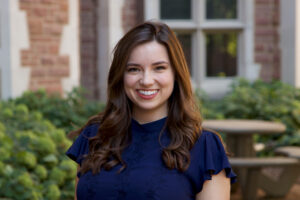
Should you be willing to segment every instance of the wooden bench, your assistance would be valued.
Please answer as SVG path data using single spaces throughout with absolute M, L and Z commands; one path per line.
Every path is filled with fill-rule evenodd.
M 294 146 L 283 146 L 285 147 L 280 147 L 276 149 L 275 148 L 275 153 L 279 155 L 283 155 L 288 157 L 300 159 L 300 147 Z
M 230 162 L 233 168 L 238 169 L 238 178 L 243 179 L 239 181 L 241 185 L 243 200 L 253 200 L 257 199 L 257 189 L 262 188 L 266 192 L 268 196 L 276 197 L 280 197 L 284 196 L 289 191 L 290 187 L 294 182 L 295 180 L 290 177 L 291 176 L 290 172 L 295 173 L 300 173 L 299 160 L 294 158 L 280 157 L 258 158 L 254 158 L 230 158 Z M 284 171 L 280 177 L 280 181 L 275 181 L 271 179 L 265 175 L 261 173 L 261 169 L 265 167 L 283 167 Z

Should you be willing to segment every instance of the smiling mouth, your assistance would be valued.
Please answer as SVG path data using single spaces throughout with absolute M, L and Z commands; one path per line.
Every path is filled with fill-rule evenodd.
M 158 91 L 159 90 L 137 90 L 138 92 L 139 93 L 143 95 L 149 96 L 152 95 L 156 94 Z
M 159 90 L 158 89 L 154 90 L 145 90 L 139 89 L 138 88 L 137 93 L 141 98 L 146 99 L 148 100 L 153 98 L 157 95 Z

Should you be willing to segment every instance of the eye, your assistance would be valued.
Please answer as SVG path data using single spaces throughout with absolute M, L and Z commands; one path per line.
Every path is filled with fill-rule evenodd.
M 160 71 L 167 69 L 166 68 L 166 66 L 160 65 L 162 66 L 157 66 L 156 65 L 155 70 Z
M 133 72 L 138 72 L 141 70 L 137 67 L 134 67 L 132 66 L 127 68 L 127 72 L 130 72 L 135 73 Z

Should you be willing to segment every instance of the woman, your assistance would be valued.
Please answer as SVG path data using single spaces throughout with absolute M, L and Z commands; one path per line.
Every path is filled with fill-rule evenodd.
M 235 182 L 235 175 L 232 171 L 220 138 L 216 134 L 202 129 L 199 111 L 194 101 L 187 64 L 181 47 L 175 35 L 168 26 L 162 23 L 146 22 L 129 31 L 116 45 L 108 79 L 108 97 L 106 109 L 100 114 L 91 118 L 83 128 L 76 132 L 81 134 L 67 152 L 68 156 L 79 164 L 77 195 L 77 200 L 110 199 L 155 199 L 176 200 L 195 199 L 200 200 L 207 199 L 230 200 L 230 181 Z

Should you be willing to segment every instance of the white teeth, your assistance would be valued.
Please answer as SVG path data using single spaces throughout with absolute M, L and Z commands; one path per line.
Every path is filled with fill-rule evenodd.
M 152 95 L 158 92 L 158 90 L 147 91 L 143 90 L 138 90 L 138 92 L 144 95 Z

